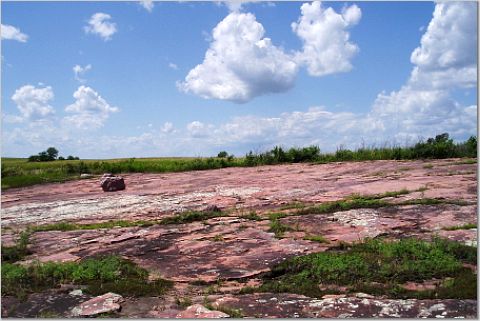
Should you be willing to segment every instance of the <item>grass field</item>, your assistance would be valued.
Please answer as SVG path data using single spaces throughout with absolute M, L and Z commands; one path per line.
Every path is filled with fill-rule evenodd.
M 123 159 L 99 160 L 69 160 L 46 162 L 28 162 L 27 159 L 15 158 L 2 158 L 1 185 L 2 190 L 10 188 L 28 186 L 36 184 L 52 182 L 61 182 L 74 179 L 78 179 L 80 174 L 84 173 L 97 174 L 102 174 L 107 172 L 115 174 L 120 173 L 129 173 L 133 172 L 144 173 L 180 172 L 182 171 L 211 169 L 235 166 L 243 166 L 243 159 L 211 158 L 155 158 Z
M 2 158 L 1 183 L 2 190 L 10 188 L 28 186 L 41 183 L 58 182 L 79 178 L 82 173 L 98 174 L 109 173 L 156 173 L 214 169 L 229 167 L 251 166 L 306 162 L 325 163 L 343 161 L 387 160 L 437 159 L 446 158 L 475 158 L 466 161 L 476 162 L 477 152 L 477 139 L 474 135 L 464 142 L 454 143 L 446 132 L 433 138 L 429 138 L 426 142 L 421 141 L 410 147 L 401 147 L 397 146 L 376 148 L 378 147 L 360 148 L 353 151 L 346 149 L 340 149 L 333 153 L 321 153 L 318 146 L 284 149 L 278 145 L 271 150 L 261 153 L 248 153 L 245 157 L 235 158 L 233 156 L 223 157 L 195 158 L 191 157 L 165 158 L 141 158 L 98 160 L 59 160 L 44 162 L 28 162 L 26 158 Z

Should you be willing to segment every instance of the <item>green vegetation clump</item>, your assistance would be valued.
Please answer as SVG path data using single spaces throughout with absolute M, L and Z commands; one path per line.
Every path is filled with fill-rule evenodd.
M 245 219 L 257 221 L 263 220 L 264 219 L 260 216 L 254 211 L 250 211 L 248 214 L 241 215 L 240 218 Z
M 1 176 L 2 190 L 10 188 L 20 187 L 52 182 L 63 182 L 67 180 L 79 179 L 81 173 L 86 173 L 99 175 L 107 172 L 112 174 L 129 173 L 150 173 L 181 172 L 185 171 L 215 169 L 238 166 L 243 166 L 243 161 L 229 156 L 226 158 L 158 158 L 101 160 L 76 160 L 68 158 L 67 160 L 58 160 L 54 162 L 29 162 L 25 159 L 13 159 L 3 158 L 2 163 Z
M 466 157 L 475 158 L 475 160 L 465 160 L 461 164 L 468 164 L 476 161 L 477 153 L 477 138 L 473 136 L 463 143 L 453 143 L 448 134 L 445 133 L 429 139 L 425 142 L 421 141 L 411 147 L 381 147 L 361 148 L 354 151 L 341 148 L 334 153 L 321 153 L 318 146 L 284 149 L 278 145 L 269 151 L 258 153 L 249 152 L 244 158 L 236 158 L 224 151 L 220 152 L 217 157 L 201 158 L 157 158 L 98 160 L 78 160 L 78 157 L 68 156 L 66 160 L 59 156 L 57 161 L 38 161 L 37 157 L 50 160 L 56 159 L 58 152 L 54 147 L 33 157 L 30 161 L 23 159 L 13 159 L 3 158 L 1 174 L 2 182 L 2 190 L 11 188 L 51 182 L 61 182 L 73 179 L 78 179 L 80 174 L 84 173 L 97 174 L 110 173 L 114 174 L 125 173 L 156 173 L 214 169 L 230 167 L 250 166 L 305 162 L 323 163 L 343 161 L 388 160 L 404 160 L 437 158 Z
M 196 221 L 203 221 L 211 218 L 218 217 L 226 216 L 226 214 L 221 212 L 211 211 L 191 211 L 187 212 L 184 212 L 174 216 L 165 218 L 159 221 L 160 224 L 181 224 L 188 223 Z
M 212 218 L 226 216 L 227 214 L 221 212 L 211 211 L 187 211 L 171 217 L 167 217 L 160 220 L 137 220 L 133 221 L 119 220 L 113 220 L 104 222 L 81 224 L 65 222 L 61 222 L 50 224 L 33 226 L 29 226 L 28 229 L 31 232 L 56 231 L 88 230 L 105 228 L 126 227 L 146 227 L 158 224 L 181 224 L 199 221 L 203 221 Z
M 26 256 L 30 254 L 28 248 L 30 233 L 25 231 L 20 233 L 18 240 L 14 246 L 1 246 L 1 262 L 15 262 L 21 260 Z
M 1 268 L 1 285 L 2 295 L 25 296 L 25 294 L 59 286 L 60 284 L 69 283 L 88 286 L 85 291 L 93 295 L 99 295 L 108 292 L 114 292 L 124 296 L 161 295 L 172 286 L 172 282 L 161 279 L 154 281 L 148 281 L 148 272 L 129 261 L 116 256 L 107 256 L 105 257 L 85 259 L 78 263 L 74 262 L 59 263 L 55 262 L 37 263 L 26 266 L 2 262 Z
M 329 241 L 324 237 L 320 235 L 308 235 L 303 238 L 305 240 L 307 240 L 320 243 L 329 243 Z
M 280 222 L 280 219 L 287 216 L 287 214 L 285 213 L 271 213 L 269 216 L 270 222 L 271 220 L 270 225 L 269 232 L 274 232 L 276 238 L 282 238 L 285 232 L 294 230 L 289 226 Z
M 466 223 L 468 224 L 453 226 L 443 228 L 443 230 L 449 230 L 447 231 L 457 230 L 461 230 L 472 229 L 477 228 L 477 224 L 475 223 Z
M 150 221 L 140 220 L 136 221 L 114 220 L 116 221 L 111 221 L 95 223 L 85 224 L 80 224 L 65 222 L 61 222 L 50 224 L 44 225 L 30 226 L 29 229 L 31 232 L 54 231 L 61 231 L 84 230 L 88 230 L 104 228 L 125 227 L 132 227 L 136 226 L 145 227 L 160 223 L 157 221 Z
M 275 146 L 272 150 L 261 153 L 257 153 L 249 152 L 245 157 L 245 166 L 268 165 L 274 164 L 304 162 L 316 162 L 323 163 L 343 161 L 389 160 L 437 159 L 449 158 L 466 157 L 477 158 L 477 140 L 476 136 L 471 136 L 467 141 L 455 144 L 449 137 L 449 133 L 443 133 L 434 138 L 430 138 L 425 141 L 420 141 L 413 146 L 399 147 L 401 146 L 385 147 L 372 147 L 368 148 L 364 147 L 354 150 L 354 151 L 341 147 L 334 153 L 321 154 L 318 146 L 312 146 L 301 148 L 291 148 L 286 152 L 279 146 Z
M 476 277 L 470 269 L 463 267 L 462 263 L 476 264 L 477 256 L 477 249 L 459 243 L 441 239 L 435 239 L 430 242 L 421 241 L 413 239 L 405 239 L 397 242 L 389 242 L 378 240 L 368 240 L 363 243 L 348 246 L 341 249 L 291 258 L 272 268 L 270 273 L 264 276 L 264 283 L 256 290 L 267 292 L 284 292 L 297 293 L 315 297 L 319 297 L 327 293 L 319 288 L 319 284 L 328 285 L 347 286 L 353 292 L 360 291 L 375 294 L 384 294 L 397 298 L 407 298 L 418 294 L 425 297 L 452 298 L 476 298 Z M 424 280 L 434 279 L 443 279 L 447 277 L 452 278 L 432 292 L 416 294 L 403 289 L 399 285 L 408 281 L 420 282 Z

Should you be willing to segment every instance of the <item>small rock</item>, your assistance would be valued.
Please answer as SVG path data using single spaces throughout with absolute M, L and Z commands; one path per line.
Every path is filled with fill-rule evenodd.
M 103 313 L 118 311 L 121 307 L 119 303 L 123 298 L 121 297 L 123 296 L 110 292 L 91 299 L 73 308 L 71 312 L 72 316 L 91 316 Z
M 221 212 L 221 209 L 215 205 L 210 205 L 206 207 L 204 211 L 209 212 Z
M 354 295 L 358 298 L 363 298 L 372 299 L 375 297 L 373 296 L 372 295 L 360 292 L 358 293 L 357 293 Z
M 88 178 L 92 178 L 93 176 L 92 174 L 86 173 L 82 173 L 80 176 L 80 178 L 84 179 Z
M 70 292 L 69 291 L 69 295 L 75 296 L 79 296 L 83 295 L 83 291 L 81 289 L 78 289 L 74 290 Z
M 177 314 L 176 318 L 188 319 L 201 318 L 226 318 L 230 317 L 229 315 L 220 311 L 213 311 L 208 309 L 202 305 L 199 304 L 195 304 L 188 307 L 183 311 Z
M 115 176 L 109 173 L 103 175 L 101 179 L 100 184 L 104 192 L 113 191 L 124 190 L 125 188 L 125 183 L 123 178 L 119 176 Z

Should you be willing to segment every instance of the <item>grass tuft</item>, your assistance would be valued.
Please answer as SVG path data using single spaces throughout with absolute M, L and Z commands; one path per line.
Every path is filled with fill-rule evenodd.
M 303 238 L 305 240 L 307 240 L 320 243 L 329 243 L 329 241 L 327 239 L 320 235 L 308 235 Z
M 174 216 L 162 219 L 159 223 L 162 224 L 181 224 L 188 223 L 196 221 L 203 221 L 212 218 L 226 216 L 226 214 L 221 212 L 209 211 L 190 211 L 188 212 L 184 212 Z
M 397 242 L 387 242 L 379 240 L 368 240 L 363 243 L 355 244 L 341 250 L 318 253 L 291 258 L 272 268 L 270 273 L 264 275 L 264 282 L 257 290 L 261 292 L 284 292 L 297 293 L 315 297 L 319 297 L 329 292 L 320 289 L 319 284 L 327 285 L 346 286 L 352 291 L 361 291 L 373 294 L 384 294 L 398 298 L 414 297 L 411 293 L 400 289 L 399 285 L 408 281 L 418 282 L 431 279 L 442 279 L 448 276 L 454 280 L 430 293 L 421 293 L 425 296 L 443 298 L 476 298 L 476 278 L 471 270 L 463 267 L 462 263 L 475 263 L 477 257 L 476 248 L 466 246 L 459 243 L 441 239 L 434 239 L 430 242 L 421 241 L 413 239 L 405 239 Z M 384 284 L 380 287 L 374 286 L 372 282 L 380 282 Z
M 477 224 L 475 223 L 469 223 L 467 224 L 454 226 L 444 227 L 443 230 L 451 231 L 456 230 L 461 230 L 472 229 L 477 228 Z
M 76 262 L 67 262 L 63 263 L 51 262 L 42 263 L 36 262 L 27 266 L 8 263 L 2 263 L 1 280 L 2 295 L 25 296 L 25 293 L 35 292 L 50 288 L 55 288 L 61 284 L 68 283 L 86 285 L 85 292 L 95 295 L 99 295 L 108 292 L 114 292 L 124 296 L 131 296 L 160 295 L 167 291 L 174 283 L 161 279 L 149 282 L 148 277 L 148 272 L 129 261 L 116 256 L 107 256 L 98 258 L 91 258 Z
M 21 260 L 26 256 L 30 254 L 28 247 L 29 242 L 30 232 L 26 231 L 20 232 L 19 238 L 14 246 L 9 247 L 1 245 L 1 262 L 8 262 L 12 263 Z

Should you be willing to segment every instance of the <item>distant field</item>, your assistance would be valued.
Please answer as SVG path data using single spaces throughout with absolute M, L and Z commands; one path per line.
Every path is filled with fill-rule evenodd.
M 36 184 L 52 182 L 61 182 L 73 179 L 78 179 L 80 174 L 84 173 L 97 174 L 102 174 L 106 172 L 112 173 L 145 172 L 153 173 L 170 172 L 211 169 L 243 165 L 243 159 L 209 158 L 177 157 L 169 158 L 141 158 L 101 160 L 69 160 L 45 162 L 28 162 L 26 158 L 2 158 L 1 185 L 2 190 L 10 188 L 28 186 Z
M 410 147 L 402 147 L 398 146 L 361 148 L 354 151 L 346 149 L 339 149 L 334 153 L 321 153 L 318 146 L 311 146 L 300 148 L 292 148 L 285 150 L 279 146 L 262 153 L 248 153 L 245 157 L 237 158 L 230 156 L 221 158 L 217 157 L 202 158 L 186 157 L 150 158 L 130 158 L 103 160 L 60 160 L 45 162 L 28 162 L 26 158 L 2 158 L 1 185 L 2 190 L 15 187 L 20 187 L 49 182 L 60 182 L 73 179 L 78 179 L 82 173 L 98 174 L 107 173 L 156 173 L 214 169 L 230 167 L 268 165 L 305 162 L 324 163 L 343 161 L 392 160 L 434 159 L 455 158 L 469 158 L 464 162 L 475 163 L 477 156 L 477 139 L 474 135 L 464 142 L 454 143 L 446 132 L 426 141 L 421 141 Z

